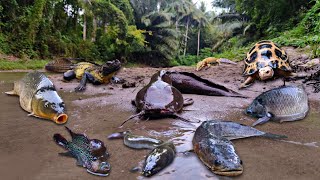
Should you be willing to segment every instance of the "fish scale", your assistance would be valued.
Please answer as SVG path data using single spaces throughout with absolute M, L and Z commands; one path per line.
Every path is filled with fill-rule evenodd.
M 247 109 L 246 112 L 249 115 L 260 118 L 253 125 L 261 124 L 266 122 L 269 120 L 284 122 L 282 121 L 293 121 L 303 119 L 306 115 L 309 109 L 308 102 L 308 97 L 302 85 L 299 86 L 284 86 L 277 88 L 272 89 L 263 93 L 254 99 L 253 101 Z

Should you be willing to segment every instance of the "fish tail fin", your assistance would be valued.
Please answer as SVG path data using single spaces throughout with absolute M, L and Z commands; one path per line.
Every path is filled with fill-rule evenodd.
M 53 138 L 56 143 L 61 146 L 65 148 L 68 143 L 68 141 L 60 134 L 54 134 Z
M 287 138 L 287 136 L 283 135 L 274 134 L 270 133 L 266 133 L 263 135 L 261 136 L 264 137 L 274 139 L 280 139 Z

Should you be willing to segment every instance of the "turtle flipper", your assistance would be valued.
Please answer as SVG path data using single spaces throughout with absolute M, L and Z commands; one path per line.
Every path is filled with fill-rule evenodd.
M 81 81 L 80 79 L 80 83 L 75 89 L 76 92 L 81 92 L 85 90 L 86 88 L 87 76 L 85 72 L 84 75 L 83 74 Z
M 251 76 L 250 76 L 244 81 L 246 82 L 244 82 L 240 85 L 239 89 L 242 89 L 247 87 L 251 85 L 255 80 L 256 79 Z

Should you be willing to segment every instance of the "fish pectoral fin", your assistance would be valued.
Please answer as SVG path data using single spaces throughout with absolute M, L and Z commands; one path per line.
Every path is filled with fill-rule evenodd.
M 67 157 L 71 157 L 74 158 L 74 156 L 69 152 L 61 152 L 63 153 L 58 153 L 59 155 Z
M 5 92 L 5 94 L 10 95 L 19 95 L 13 90 Z
M 38 118 L 42 118 L 40 116 L 33 114 L 35 113 L 31 113 L 27 115 L 29 116 L 33 116 Z
M 261 118 L 260 118 L 255 122 L 251 125 L 253 126 L 257 126 L 256 125 L 265 123 L 270 120 L 271 117 L 265 116 Z
M 82 158 L 77 158 L 77 160 L 76 165 L 79 166 L 86 167 L 85 164 L 81 159 Z

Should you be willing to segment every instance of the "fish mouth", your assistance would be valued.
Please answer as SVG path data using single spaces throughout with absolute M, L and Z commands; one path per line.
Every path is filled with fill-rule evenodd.
M 243 173 L 243 169 L 241 168 L 237 169 L 227 170 L 213 170 L 214 173 L 218 175 L 225 176 L 238 176 L 242 174 Z
M 54 119 L 54 122 L 57 124 L 62 124 L 66 123 L 68 119 L 68 115 L 66 114 L 61 114 L 57 115 Z
M 87 168 L 87 172 L 94 175 L 98 176 L 102 176 L 105 177 L 109 175 L 109 173 L 105 173 L 107 174 L 93 172 L 88 169 Z

